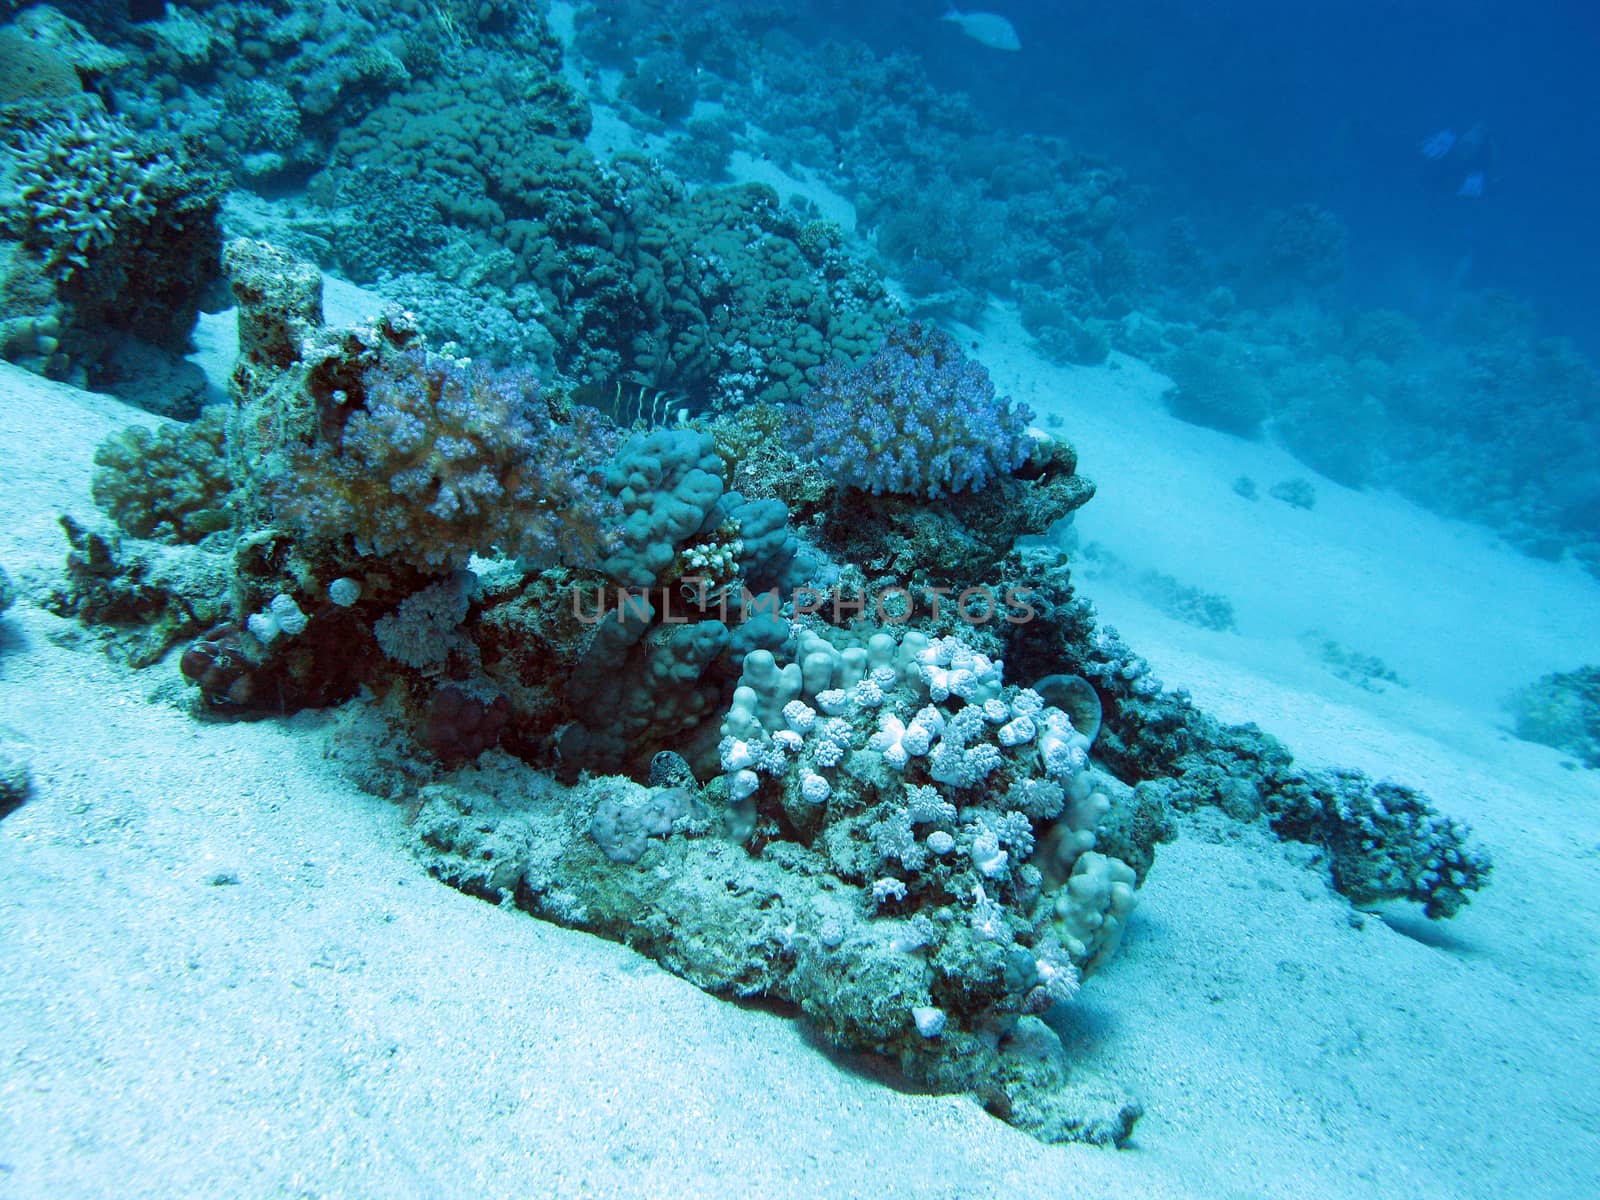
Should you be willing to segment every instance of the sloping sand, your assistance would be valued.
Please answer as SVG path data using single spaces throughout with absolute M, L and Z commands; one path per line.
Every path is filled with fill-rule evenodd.
M 1044 412 L 1058 409 L 1100 491 L 1078 526 L 1130 562 L 1230 596 L 1240 632 L 1196 631 L 1115 590 L 1092 591 L 1103 613 L 1163 676 L 1226 718 L 1256 720 L 1313 762 L 1345 762 L 1425 788 L 1443 810 L 1470 820 L 1498 858 L 1494 884 L 1459 918 L 1438 926 L 1407 912 L 1356 918 L 1304 863 L 1310 852 L 1204 814 L 1161 851 L 1122 954 L 1086 988 L 1061 1028 L 1085 1065 L 1145 1100 L 1134 1148 L 1121 1153 L 1039 1145 L 958 1098 L 913 1095 L 817 1048 L 791 1020 L 713 1000 L 623 949 L 460 896 L 425 877 L 409 856 L 405 812 L 354 790 L 323 758 L 325 716 L 229 725 L 190 718 L 175 664 L 133 674 L 113 665 L 71 625 L 23 601 L 0 624 L 0 732 L 31 747 L 36 794 L 0 827 L 0 1196 L 453 1196 L 486 1195 L 870 1197 L 1573 1197 L 1600 1194 L 1596 949 L 1600 942 L 1600 780 L 1498 730 L 1498 695 L 1544 671 L 1599 660 L 1600 588 L 1577 572 L 1516 557 L 1480 531 L 1320 481 L 1311 513 L 1231 493 L 1240 472 L 1266 486 L 1302 471 L 1281 453 L 1174 423 L 1159 408 L 1160 379 L 1130 359 L 1097 371 L 1053 371 L 1034 360 L 1004 313 L 996 313 L 982 354 L 1004 389 Z M 138 413 L 0 366 L 0 562 L 24 585 L 55 569 L 64 550 L 54 513 L 86 514 L 93 445 Z M 1310 627 L 1384 659 L 1408 683 L 1374 695 L 1335 678 L 1295 640 Z M 226 335 L 210 325 L 210 362 L 226 361 Z

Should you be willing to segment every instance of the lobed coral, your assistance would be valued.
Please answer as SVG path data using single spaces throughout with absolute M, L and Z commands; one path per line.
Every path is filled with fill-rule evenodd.
M 830 238 L 780 205 L 775 191 L 761 184 L 704 188 L 692 194 L 656 163 L 628 154 L 603 163 L 579 140 L 587 130 L 587 107 L 533 119 L 520 96 L 528 85 L 497 60 L 470 54 L 478 70 L 399 93 L 340 137 L 340 165 L 314 181 L 312 191 L 327 204 L 349 205 L 356 220 L 341 220 L 329 231 L 335 250 L 348 266 L 367 274 L 416 270 L 416 252 L 429 249 L 433 271 L 547 335 L 556 368 L 579 383 L 670 391 L 693 406 L 794 399 L 829 356 L 862 354 L 894 310 L 881 285 Z M 451 326 L 448 333 L 477 355 L 507 340 Z
M 1026 430 L 1033 418 L 1029 408 L 998 398 L 985 368 L 965 357 L 951 336 L 929 325 L 911 322 L 892 330 L 881 348 L 858 368 L 828 364 L 816 385 L 792 411 L 789 447 L 802 459 L 813 461 L 838 483 L 867 492 L 933 499 L 985 488 L 994 478 L 1010 474 L 1027 461 L 1035 443 Z
M 232 486 L 228 472 L 225 445 L 227 409 L 215 405 L 189 425 L 131 426 L 107 439 L 95 452 L 96 469 L 92 481 L 93 497 L 124 532 L 136 537 L 175 542 L 194 542 L 231 524 L 229 498 Z

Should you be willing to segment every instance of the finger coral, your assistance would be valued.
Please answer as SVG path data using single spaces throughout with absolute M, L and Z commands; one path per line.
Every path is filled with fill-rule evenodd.
M 152 428 L 135 424 L 108 438 L 95 452 L 96 469 L 92 483 L 94 501 L 109 513 L 123 531 L 135 537 L 173 542 L 195 542 L 230 525 L 229 494 L 231 488 L 224 449 L 226 409 L 215 405 L 190 424 L 170 424 Z

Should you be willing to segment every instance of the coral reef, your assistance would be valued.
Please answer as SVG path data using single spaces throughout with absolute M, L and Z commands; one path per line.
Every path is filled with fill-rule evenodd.
M 124 656 L 143 665 L 186 637 L 179 667 L 210 714 L 284 713 L 363 696 L 341 719 L 367 784 L 413 806 L 418 853 L 433 873 L 465 891 L 626 942 L 712 992 L 792 1003 L 835 1045 L 884 1055 L 927 1086 L 977 1095 L 993 1113 L 1045 1139 L 1125 1144 L 1139 1107 L 1076 1073 L 1048 1022 L 1115 953 L 1175 813 L 1203 804 L 1319 847 L 1331 884 L 1359 904 L 1402 898 L 1449 917 L 1489 878 L 1488 857 L 1414 790 L 1344 770 L 1308 771 L 1254 726 L 1225 727 L 1161 685 L 1074 592 L 1065 560 L 1020 546 L 1093 496 L 1069 443 L 1036 432 L 949 336 L 926 324 L 890 328 L 899 306 L 837 228 L 763 184 L 687 186 L 652 158 L 601 158 L 540 6 L 356 0 L 314 11 L 209 4 L 165 11 L 120 68 L 145 85 L 116 118 L 90 108 L 18 117 L 5 286 L 33 306 L 5 335 L 60 374 L 86 369 L 73 332 L 95 321 L 180 350 L 216 254 L 214 197 L 162 126 L 197 130 L 211 155 L 260 187 L 310 176 L 310 207 L 291 218 L 297 244 L 411 307 L 345 330 L 324 327 L 319 272 L 260 242 L 234 241 L 225 258 L 241 325 L 230 412 L 107 442 L 94 489 L 126 538 L 65 522 L 72 553 L 53 607 L 115 630 Z M 615 98 L 648 117 L 668 160 L 715 180 L 736 148 L 812 166 L 845 191 L 917 307 L 978 313 L 991 292 L 1010 299 L 1041 348 L 1064 363 L 1101 363 L 1112 343 L 1160 357 L 1175 379 L 1174 413 L 1233 433 L 1281 437 L 1333 477 L 1362 483 L 1396 473 L 1375 432 L 1401 410 L 1416 429 L 1438 414 L 1403 380 L 1419 351 L 1404 321 L 1265 320 L 1245 307 L 1260 278 L 1223 287 L 1183 228 L 1166 253 L 1204 295 L 1182 322 L 1131 311 L 1150 281 L 1123 226 L 1130 193 L 1117 169 L 1053 139 L 988 138 L 973 104 L 938 93 L 911 58 L 797 41 L 769 7 L 626 2 L 576 13 L 580 51 L 624 72 Z M 1338 277 L 1346 234 L 1330 214 L 1307 206 L 1273 217 L 1257 265 L 1300 294 Z M 1488 374 L 1557 383 L 1558 406 L 1584 403 L 1584 377 L 1558 348 L 1538 349 L 1533 369 L 1500 342 Z M 181 298 L 168 327 L 72 301 L 73 290 L 148 285 Z M 1227 601 L 1155 574 L 1140 583 L 1179 619 L 1228 628 Z M 163 247 L 191 236 L 195 277 L 168 280 L 136 257 L 147 233 Z M 73 90 L 59 64 L 34 57 L 19 88 L 54 100 Z M 1537 495 L 1573 529 L 1593 513 L 1592 493 L 1572 487 Z M 99 200 L 67 173 L 105 177 Z
M 1123 1144 L 1142 1110 L 1113 1090 L 1074 1077 L 1055 1033 L 1036 1014 L 1002 1011 L 981 1035 L 966 1031 L 936 1003 L 980 1005 L 1009 996 L 1029 978 L 1040 992 L 1070 993 L 1072 972 L 1057 959 L 982 941 L 960 919 L 944 926 L 875 915 L 819 887 L 820 861 L 800 846 L 753 855 L 722 838 L 694 834 L 706 826 L 671 797 L 621 780 L 598 780 L 570 791 L 524 775 L 491 757 L 450 781 L 424 787 L 416 825 L 420 854 L 434 874 L 463 890 L 495 901 L 513 900 L 537 915 L 623 941 L 709 992 L 732 997 L 768 997 L 797 1004 L 830 1040 L 892 1054 L 909 1074 L 943 1091 L 974 1091 L 994 1113 L 1047 1140 Z M 627 861 L 640 841 L 646 843 L 636 863 Z M 654 833 L 672 815 L 671 834 Z
M 228 409 L 214 405 L 189 425 L 132 426 L 106 440 L 96 451 L 92 487 L 94 500 L 126 534 L 139 538 L 173 542 L 196 542 L 231 525 L 229 498 L 232 487 L 224 447 Z
M 1248 368 L 1225 339 L 1215 335 L 1205 335 L 1164 360 L 1161 364 L 1176 386 L 1164 397 L 1169 411 L 1182 420 L 1245 437 L 1258 438 L 1271 411 L 1270 395 L 1258 375 Z
M 71 61 L 48 42 L 14 25 L 0 27 L 0 106 L 30 101 L 49 101 L 82 94 L 83 84 Z
M 933 606 L 940 587 L 951 595 L 994 578 L 995 568 L 1022 536 L 1044 534 L 1094 496 L 1094 483 L 1076 473 L 1078 457 L 1069 443 L 1030 430 L 1027 457 L 1012 473 L 989 476 L 981 490 L 962 492 L 931 503 L 913 496 L 877 495 L 837 481 L 817 462 L 785 448 L 795 426 L 787 409 L 750 404 L 709 423 L 720 455 L 731 465 L 732 477 L 745 495 L 780 499 L 789 510 L 792 525 L 814 541 L 827 559 L 858 566 L 865 582 L 912 586 L 915 601 L 924 612 Z
M 428 704 L 422 734 L 424 744 L 442 763 L 453 764 L 472 761 L 497 745 L 511 714 L 510 704 L 504 695 L 474 695 L 456 685 L 444 685 L 434 693 Z
M 1323 663 L 1334 675 L 1367 691 L 1381 692 L 1385 684 L 1403 685 L 1400 677 L 1378 657 L 1352 649 L 1317 630 L 1308 630 L 1298 638 L 1303 647 Z
M 1111 347 L 1105 320 L 1083 319 L 1073 314 L 1072 306 L 1055 293 L 1019 283 L 1016 287 L 1020 319 L 1025 329 L 1033 336 L 1040 351 L 1051 361 L 1065 365 L 1095 366 L 1106 361 Z
M 1018 136 L 987 124 L 972 99 L 933 87 L 913 54 L 880 55 L 831 31 L 827 38 L 809 39 L 794 29 L 779 29 L 781 12 L 760 4 L 713 10 L 692 4 L 628 2 L 579 8 L 576 51 L 593 63 L 627 68 L 657 57 L 664 37 L 698 70 L 698 84 L 739 121 L 738 147 L 783 165 L 804 164 L 851 199 L 862 227 L 874 229 L 877 248 L 908 288 L 915 312 L 951 311 L 967 320 L 982 308 L 985 290 L 1009 296 L 1020 281 L 1047 298 L 1032 325 L 1047 348 L 1077 361 L 1098 361 L 1096 321 L 1123 317 L 1140 282 L 1131 243 L 1121 226 L 1128 189 L 1118 168 L 1077 151 L 1057 137 Z
M 1308 511 L 1315 507 L 1316 495 L 1313 485 L 1303 478 L 1296 477 L 1275 483 L 1268 490 L 1268 495 L 1292 507 Z
M 999 665 L 955 640 L 881 633 L 837 648 L 826 631 L 809 631 L 781 668 L 770 650 L 749 651 L 722 724 L 721 777 L 703 791 L 680 784 L 649 790 L 616 778 L 589 783 L 552 806 L 568 816 L 534 822 L 505 799 L 530 786 L 509 763 L 489 763 L 424 790 L 417 826 L 425 860 L 442 877 L 476 894 L 511 898 L 541 915 L 625 940 L 711 991 L 794 1001 L 835 1044 L 893 1056 L 909 1074 L 944 1090 L 972 1090 L 1015 1123 L 1051 1140 L 1124 1141 L 1138 1112 L 1129 1101 L 1081 1112 L 1058 1040 L 1037 1017 L 1075 994 L 1079 980 L 1113 952 L 1133 905 L 1136 868 L 1093 848 L 1111 803 L 1087 770 L 1087 738 L 1034 691 L 1003 685 Z M 1153 840 L 1130 846 L 1130 856 L 1147 863 Z M 1139 827 L 1156 841 L 1168 831 L 1158 819 Z M 686 780 L 656 759 L 652 774 Z
M 351 391 L 336 391 L 320 415 L 324 435 L 314 444 L 291 453 L 286 474 L 274 483 L 274 512 L 284 527 L 321 542 L 348 538 L 358 554 L 397 558 L 431 571 L 460 566 L 473 554 L 495 549 L 536 562 L 594 563 L 604 555 L 614 514 L 600 489 L 600 469 L 614 446 L 613 434 L 594 410 L 580 406 L 558 415 L 530 375 L 475 366 L 418 349 L 404 349 L 366 369 Z
M 1199 628 L 1231 633 L 1237 629 L 1233 604 L 1226 596 L 1186 584 L 1171 575 L 1151 568 L 1139 571 L 1132 568 L 1101 543 L 1091 541 L 1081 548 L 1080 563 L 1083 578 L 1091 580 L 1106 579 L 1126 588 L 1168 616 Z
M 1569 340 L 1543 336 L 1533 312 L 1501 292 L 1463 293 L 1448 311 L 1424 326 L 1387 309 L 1339 311 L 1328 304 L 1275 305 L 1265 296 L 1261 308 L 1231 307 L 1196 321 L 1202 299 L 1191 290 L 1175 294 L 1171 324 L 1142 315 L 1117 327 L 1118 347 L 1155 360 L 1177 385 L 1165 402 L 1181 418 L 1244 436 L 1271 435 L 1317 473 L 1348 487 L 1390 487 L 1432 511 L 1484 523 L 1530 554 L 1553 558 L 1569 553 L 1591 572 L 1600 561 L 1600 545 L 1594 535 L 1600 500 L 1589 465 L 1600 451 L 1600 374 Z
M 643 59 L 621 89 L 621 96 L 638 110 L 664 122 L 678 122 L 689 116 L 697 98 L 695 75 L 681 55 L 671 52 L 657 52 Z
M 1144 662 L 1108 628 L 1099 628 L 1086 603 L 1074 597 L 1065 562 L 1032 550 L 1012 559 L 1010 585 L 1026 596 L 1037 617 L 1029 626 L 1007 630 L 1007 658 L 1027 670 L 1070 670 L 1092 682 L 1104 706 L 1104 725 L 1096 746 L 1101 762 L 1138 792 L 1179 809 L 1213 804 L 1239 820 L 1265 819 L 1277 835 L 1320 847 L 1333 885 L 1358 905 L 1398 899 L 1419 903 L 1430 918 L 1449 917 L 1488 882 L 1493 865 L 1487 852 L 1472 842 L 1470 827 L 1438 813 L 1417 791 L 1391 782 L 1374 782 L 1354 770 L 1310 770 L 1296 766 L 1289 750 L 1254 725 L 1225 726 L 1195 707 L 1185 693 L 1166 691 Z
M 160 660 L 172 645 L 216 625 L 226 614 L 234 569 L 230 555 L 192 547 L 176 548 L 156 543 L 140 543 L 88 529 L 65 515 L 60 520 L 70 546 L 64 581 L 53 587 L 43 604 L 58 615 L 74 617 L 98 629 L 108 653 L 134 667 L 148 666 Z
M 579 140 L 588 129 L 586 107 L 530 120 L 524 82 L 508 77 L 505 64 L 478 58 L 476 70 L 414 87 L 392 97 L 339 139 L 339 165 L 312 183 L 314 194 L 355 214 L 329 230 L 335 252 L 363 274 L 415 272 L 418 257 L 430 258 L 435 274 L 518 322 L 544 329 L 555 368 L 579 384 L 625 384 L 687 397 L 697 408 L 758 398 L 792 400 L 829 357 L 861 354 L 893 311 L 879 282 L 850 259 L 839 237 L 782 209 L 773 190 L 756 184 L 701 189 L 693 195 L 656 164 L 630 155 L 602 163 Z M 487 340 L 468 328 L 450 332 L 474 356 L 488 349 Z
M 1338 217 L 1324 208 L 1311 204 L 1301 204 L 1269 215 L 1266 225 L 1264 243 L 1264 267 L 1274 276 L 1313 286 L 1331 284 L 1343 276 L 1347 263 L 1348 231 Z

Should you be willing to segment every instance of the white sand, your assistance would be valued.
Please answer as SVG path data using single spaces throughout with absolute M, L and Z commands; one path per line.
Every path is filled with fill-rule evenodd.
M 1161 672 L 1225 718 L 1257 720 L 1311 760 L 1350 763 L 1424 787 L 1444 810 L 1471 820 L 1499 860 L 1494 884 L 1459 918 L 1437 926 L 1405 912 L 1355 927 L 1298 850 L 1217 819 L 1194 820 L 1159 856 L 1122 955 L 1085 989 L 1066 1027 L 1075 1054 L 1146 1101 L 1134 1148 L 1121 1153 L 1039 1145 L 958 1098 L 911 1095 L 829 1059 L 789 1020 L 710 999 L 623 949 L 463 897 L 426 878 L 409 856 L 404 812 L 352 790 L 319 756 L 318 714 L 282 723 L 201 724 L 182 711 L 175 665 L 133 674 L 112 665 L 69 624 L 23 602 L 4 620 L 0 732 L 32 747 L 36 795 L 0 825 L 0 1196 L 367 1196 L 572 1195 L 840 1197 L 1576 1197 L 1599 1194 L 1595 955 L 1600 933 L 1600 781 L 1496 729 L 1497 695 L 1540 672 L 1599 660 L 1600 589 L 1576 572 L 1518 558 L 1475 529 L 1442 522 L 1398 501 L 1319 484 L 1314 512 L 1233 496 L 1231 479 L 1245 471 L 1263 487 L 1301 470 L 1279 453 L 1173 423 L 1155 402 L 1160 382 L 1132 361 L 1113 371 L 1055 371 L 1037 364 L 1002 313 L 983 352 L 1003 386 L 1042 410 L 1060 409 L 1100 492 L 1079 525 L 1128 561 L 1231 596 L 1241 633 L 1212 634 L 1170 621 L 1127 595 L 1095 594 L 1104 614 Z M 63 550 L 54 512 L 87 513 L 92 446 L 134 413 L 0 366 L 0 561 L 22 582 L 54 570 Z M 1294 640 L 1311 626 L 1385 660 L 1410 684 L 1375 696 L 1335 679 Z

